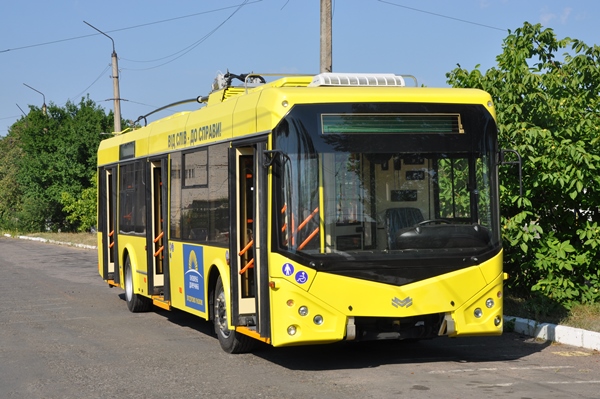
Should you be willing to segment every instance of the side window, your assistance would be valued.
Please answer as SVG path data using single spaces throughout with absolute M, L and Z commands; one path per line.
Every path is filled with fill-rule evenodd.
M 181 154 L 174 154 L 171 158 L 171 238 L 217 245 L 229 245 L 229 224 L 228 143 L 224 143 Z
M 143 162 L 139 161 L 134 163 L 122 165 L 120 168 L 119 180 L 120 178 L 120 190 L 119 207 L 120 211 L 119 218 L 119 229 L 121 233 L 130 234 L 144 234 L 146 230 L 145 186 Z
M 182 157 L 181 153 L 175 153 L 170 155 L 170 239 L 181 239 L 181 206 L 182 184 L 182 171 L 181 167 L 182 163 Z
M 470 218 L 470 195 L 468 187 L 469 179 L 469 175 L 468 160 L 464 158 L 460 159 L 439 159 L 438 164 L 439 200 L 440 217 L 453 219 L 458 218 Z
M 277 205 L 275 210 L 278 223 L 279 246 L 283 250 L 291 252 L 310 250 L 315 250 L 319 248 L 320 238 L 319 219 L 322 212 L 319 208 L 319 160 L 307 130 L 300 121 L 290 120 L 285 120 L 277 127 L 277 141 L 276 146 L 288 155 L 282 159 L 275 171 L 280 178 L 277 180 L 280 185 L 277 190 L 281 190 L 278 195 Z

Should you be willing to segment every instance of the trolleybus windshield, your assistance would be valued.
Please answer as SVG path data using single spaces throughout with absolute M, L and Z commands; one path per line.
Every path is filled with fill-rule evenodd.
M 492 117 L 482 106 L 473 105 L 403 104 L 360 104 L 296 105 L 275 129 L 274 147 L 284 154 L 275 165 L 275 227 L 274 248 L 307 261 L 317 269 L 397 283 L 405 283 L 477 264 L 497 254 L 500 249 L 500 241 L 496 173 L 496 127 Z

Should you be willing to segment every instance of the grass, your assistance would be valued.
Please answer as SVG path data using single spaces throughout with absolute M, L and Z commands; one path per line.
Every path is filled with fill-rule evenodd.
M 570 310 L 553 301 L 541 295 L 519 296 L 508 294 L 504 297 L 504 314 L 507 315 L 529 319 L 542 323 L 546 323 L 559 324 L 591 331 L 600 332 L 600 303 L 575 305 Z
M 541 323 L 547 322 L 549 323 L 565 325 L 586 330 L 600 332 L 600 303 L 580 305 L 577 305 L 570 309 L 565 308 L 553 301 L 543 296 L 525 296 L 513 295 L 508 292 L 504 299 L 504 313 L 507 315 L 535 320 Z M 45 233 L 26 234 L 29 236 L 42 238 L 59 242 L 65 242 L 95 246 L 97 245 L 97 238 L 96 234 L 88 233 L 61 233 L 43 232 Z M 10 233 L 15 236 L 20 234 Z
M 65 242 L 81 244 L 93 246 L 97 246 L 97 234 L 93 233 L 57 233 L 48 232 L 44 233 L 31 234 L 34 236 L 56 241 L 61 242 Z

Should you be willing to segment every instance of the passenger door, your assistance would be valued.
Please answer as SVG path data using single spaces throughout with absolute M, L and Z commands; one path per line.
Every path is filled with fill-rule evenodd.
M 232 324 L 236 326 L 245 326 L 257 332 L 262 338 L 270 338 L 270 331 L 267 253 L 267 169 L 262 166 L 262 154 L 266 147 L 265 141 L 235 145 L 230 151 L 230 159 L 231 175 L 236 177 L 231 180 L 231 199 L 235 199 L 235 206 L 231 206 L 231 224 L 233 229 L 230 242 L 231 250 Z
M 116 186 L 117 182 L 117 170 L 116 166 L 102 168 L 100 171 L 99 180 L 100 207 L 99 211 L 100 231 L 102 234 L 102 276 L 104 280 L 111 281 L 115 284 L 120 283 L 119 266 L 117 254 L 116 229 L 116 216 L 117 190 Z
M 166 157 L 162 158 L 152 159 L 148 164 L 146 176 L 147 203 L 147 253 L 148 275 L 148 291 L 151 295 L 158 296 L 155 300 L 170 301 L 169 266 L 167 252 L 167 221 L 165 215 L 167 215 L 167 197 L 168 161 Z

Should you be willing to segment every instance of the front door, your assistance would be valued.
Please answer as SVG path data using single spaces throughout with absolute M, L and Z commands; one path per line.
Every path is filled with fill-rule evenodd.
M 232 192 L 235 199 L 235 206 L 232 210 L 233 222 L 236 231 L 231 241 L 231 260 L 232 312 L 234 325 L 245 326 L 256 330 L 261 337 L 270 338 L 269 318 L 267 252 L 266 240 L 267 216 L 267 186 L 266 173 L 267 169 L 263 168 L 260 155 L 265 148 L 265 142 L 260 142 L 231 148 L 231 154 L 232 160 L 231 164 L 235 171 L 236 178 L 232 183 Z

